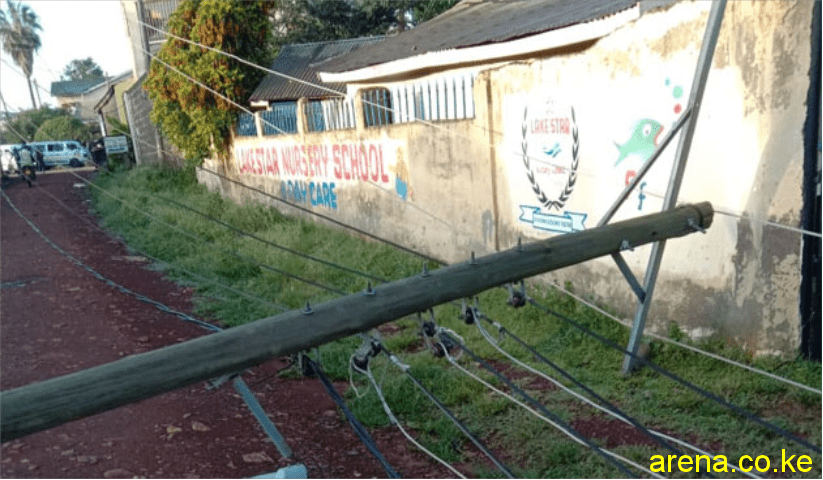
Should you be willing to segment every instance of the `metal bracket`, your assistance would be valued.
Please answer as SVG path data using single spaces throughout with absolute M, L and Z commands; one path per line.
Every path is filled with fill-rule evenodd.
M 234 388 L 241 396 L 256 419 L 263 429 L 271 439 L 280 453 L 285 458 L 289 458 L 293 455 L 291 450 L 283 437 L 268 417 L 254 395 L 239 375 L 234 381 Z
M 644 302 L 646 297 L 646 292 L 641 285 L 620 253 L 613 253 L 612 257 L 623 275 L 638 298 L 640 302 Z

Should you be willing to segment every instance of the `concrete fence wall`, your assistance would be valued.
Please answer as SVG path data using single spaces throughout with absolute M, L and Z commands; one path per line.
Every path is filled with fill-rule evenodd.
M 357 129 L 307 133 L 303 108 L 298 108 L 298 135 L 236 139 L 232 158 L 225 164 L 209 160 L 205 166 L 294 202 L 450 262 L 465 260 L 472 250 L 480 254 L 514 246 L 518 238 L 537 239 L 594 226 L 686 106 L 710 7 L 709 2 L 682 2 L 649 12 L 598 41 L 565 47 L 528 60 L 473 69 L 474 118 L 363 128 L 363 102 L 354 94 Z M 649 329 L 664 332 L 673 321 L 695 338 L 716 333 L 757 353 L 794 354 L 799 343 L 800 235 L 753 220 L 762 218 L 798 227 L 803 206 L 803 125 L 806 115 L 813 2 L 729 2 L 714 59 L 680 197 L 682 201 L 711 201 L 716 208 L 752 217 L 745 220 L 719 215 L 709 233 L 671 242 L 667 247 L 649 320 Z M 634 313 L 635 297 L 609 258 L 553 272 L 547 280 L 574 283 L 576 291 L 613 306 L 628 318 Z M 668 182 L 675 149 L 675 140 L 614 220 L 659 211 Z M 259 196 L 200 170 L 199 181 L 237 201 L 266 201 Z M 625 254 L 637 276 L 643 278 L 649 247 Z M 407 78 L 409 85 L 427 79 Z

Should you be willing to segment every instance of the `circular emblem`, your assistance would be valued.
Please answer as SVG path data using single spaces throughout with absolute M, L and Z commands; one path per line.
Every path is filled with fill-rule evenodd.
M 557 109 L 552 101 L 547 101 L 530 116 L 528 106 L 524 107 L 524 114 L 522 126 L 522 157 L 527 177 L 540 204 L 550 210 L 563 208 L 574 190 L 579 162 L 579 141 L 574 109 L 570 107 L 570 115 L 565 109 L 561 111 Z

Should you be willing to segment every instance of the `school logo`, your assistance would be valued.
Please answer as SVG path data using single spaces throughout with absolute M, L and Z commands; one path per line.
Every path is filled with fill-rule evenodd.
M 574 191 L 579 163 L 579 140 L 574 108 L 560 106 L 550 99 L 536 105 L 525 105 L 523 114 L 521 147 L 523 163 L 527 178 L 540 206 L 520 205 L 522 212 L 519 220 L 531 224 L 538 229 L 564 233 L 586 229 L 583 224 L 587 214 L 562 211 Z M 551 214 L 552 210 L 557 210 L 561 215 Z

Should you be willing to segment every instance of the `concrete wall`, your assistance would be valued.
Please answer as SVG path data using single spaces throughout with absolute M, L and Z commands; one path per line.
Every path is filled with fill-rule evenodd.
M 215 160 L 206 160 L 204 167 L 232 176 L 242 182 L 346 223 L 449 262 L 466 259 L 472 250 L 479 254 L 494 251 L 492 173 L 489 161 L 490 149 L 483 130 L 478 129 L 474 120 L 441 121 L 442 130 L 419 124 L 404 124 L 362 128 L 362 103 L 356 95 L 355 107 L 358 114 L 358 129 L 327 132 L 306 132 L 302 107 L 298 109 L 298 135 L 235 138 L 231 160 L 227 165 Z M 264 197 L 201 170 L 197 175 L 201 182 L 238 201 L 267 201 Z
M 504 106 L 496 119 L 504 125 L 504 138 L 498 145 L 501 247 L 512 246 L 518 236 L 541 238 L 563 229 L 593 227 L 686 106 L 710 7 L 710 2 L 684 2 L 648 13 L 590 47 L 540 60 L 511 65 L 488 72 L 496 91 L 493 101 Z M 680 196 L 680 201 L 711 201 L 715 208 L 794 226 L 800 225 L 803 177 L 802 132 L 809 81 L 811 2 L 729 2 L 712 66 Z M 649 319 L 649 329 L 663 332 L 672 320 L 695 337 L 717 332 L 757 353 L 793 353 L 799 343 L 800 234 L 751 221 L 718 214 L 707 235 L 694 235 L 668 243 Z M 601 259 L 551 274 L 552 279 L 573 282 L 576 288 L 620 309 L 627 318 L 633 316 L 635 299 L 611 259 Z M 678 142 L 673 142 L 614 220 L 660 210 Z M 624 255 L 641 280 L 650 249 L 646 247 Z
M 650 11 L 604 38 L 551 51 L 534 59 L 476 68 L 474 119 L 424 124 L 418 123 L 363 129 L 360 104 L 357 130 L 315 133 L 236 140 L 233 158 L 224 164 L 209 160 L 204 166 L 356 226 L 451 262 L 466 259 L 472 249 L 480 254 L 513 246 L 519 238 L 536 239 L 594 226 L 686 106 L 711 3 L 681 2 Z M 681 201 L 711 201 L 716 208 L 797 226 L 801 215 L 803 169 L 802 132 L 809 79 L 811 2 L 729 2 L 680 196 Z M 668 243 L 649 320 L 649 329 L 663 332 L 672 320 L 694 336 L 718 333 L 757 353 L 794 353 L 799 342 L 800 235 L 760 223 L 718 214 L 707 235 L 693 235 Z M 549 281 L 572 281 L 576 290 L 618 308 L 626 318 L 634 315 L 635 297 L 610 259 L 602 259 L 548 274 Z M 614 218 L 617 220 L 660 210 L 675 152 L 676 140 Z M 238 201 L 270 201 L 201 170 L 200 181 Z M 650 248 L 640 248 L 624 256 L 641 279 Z M 368 179 L 359 175 L 368 167 Z

